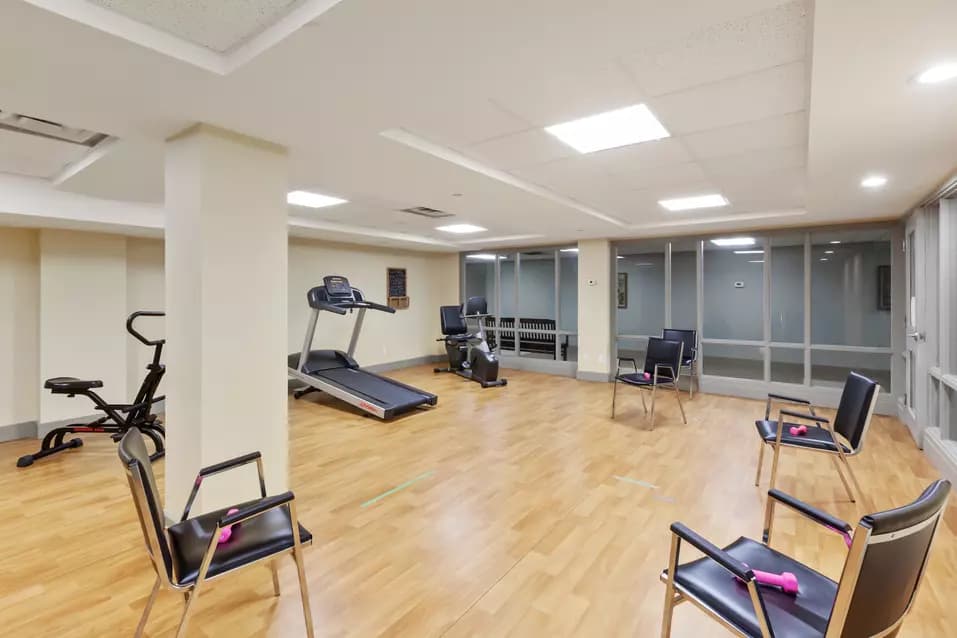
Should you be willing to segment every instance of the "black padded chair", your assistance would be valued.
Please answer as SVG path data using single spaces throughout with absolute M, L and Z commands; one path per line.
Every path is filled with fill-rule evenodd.
M 689 388 L 689 400 L 693 398 L 694 385 L 697 381 L 697 356 L 698 352 L 697 335 L 696 330 L 671 329 L 663 329 L 662 338 L 666 340 L 675 341 L 679 341 L 683 343 L 683 352 L 682 356 L 681 367 L 688 370 Z
M 160 587 L 184 593 L 185 607 L 176 636 L 185 638 L 189 618 L 204 582 L 226 575 L 248 565 L 270 560 L 275 596 L 280 594 L 276 558 L 291 551 L 297 567 L 307 635 L 312 638 L 314 634 L 301 548 L 312 543 L 312 535 L 298 523 L 294 494 L 290 492 L 270 497 L 266 496 L 261 454 L 256 452 L 204 468 L 199 472 L 180 521 L 167 528 L 147 449 L 139 429 L 134 427 L 126 432 L 119 444 L 119 457 L 125 469 L 150 558 L 157 577 L 135 634 L 137 638 L 142 635 Z M 239 511 L 229 515 L 226 508 L 189 518 L 189 511 L 204 478 L 253 462 L 258 466 L 261 497 L 235 506 Z M 221 529 L 233 525 L 232 536 L 226 543 L 218 544 Z
M 756 487 L 760 482 L 765 446 L 769 445 L 774 449 L 770 485 L 772 489 L 775 485 L 780 449 L 785 447 L 829 454 L 837 472 L 851 501 L 855 502 L 855 496 L 841 470 L 842 465 L 846 468 L 859 495 L 864 495 L 847 459 L 862 452 L 864 439 L 869 426 L 880 389 L 876 382 L 852 371 L 846 380 L 833 425 L 827 419 L 816 414 L 810 402 L 802 399 L 769 393 L 764 419 L 756 421 L 756 428 L 761 441 L 755 481 Z M 784 408 L 779 411 L 778 420 L 771 420 L 771 403 L 776 401 L 807 406 L 807 413 Z M 790 435 L 790 428 L 798 426 L 795 420 L 808 422 L 806 435 Z
M 649 337 L 643 372 L 639 372 L 635 358 L 619 357 L 617 365 L 613 394 L 612 411 L 612 419 L 615 415 L 618 383 L 621 383 L 642 389 L 651 389 L 652 394 L 651 411 L 651 428 L 654 429 L 655 400 L 657 387 L 662 386 L 673 388 L 684 423 L 687 423 L 678 388 L 684 344 L 680 341 L 671 341 L 653 337 Z M 621 365 L 622 361 L 630 361 L 635 369 L 633 373 L 621 373 Z M 643 393 L 641 395 L 642 403 L 646 413 L 648 412 Z
M 670 637 L 674 605 L 690 601 L 736 635 L 751 638 L 862 638 L 896 635 L 915 598 L 926 565 L 930 547 L 951 487 L 948 481 L 939 480 L 931 484 L 912 504 L 862 517 L 856 527 L 777 490 L 769 490 L 762 543 L 743 537 L 721 549 L 680 523 L 673 523 L 669 567 L 660 574 L 666 588 L 661 637 Z M 832 531 L 843 535 L 850 548 L 838 583 L 770 546 L 775 504 L 779 502 Z M 773 573 L 791 572 L 798 578 L 798 593 L 788 594 L 776 588 L 757 584 L 752 568 Z M 706 556 L 684 564 L 679 564 L 681 541 L 689 543 Z

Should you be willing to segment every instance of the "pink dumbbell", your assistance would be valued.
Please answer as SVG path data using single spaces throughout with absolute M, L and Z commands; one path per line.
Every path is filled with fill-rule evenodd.
M 651 379 L 651 374 L 647 372 L 644 372 L 643 375 L 645 380 L 647 380 Z
M 804 424 L 799 426 L 793 426 L 789 428 L 789 431 L 792 436 L 802 436 L 807 434 L 808 428 Z
M 797 578 L 793 573 L 785 572 L 778 574 L 751 569 L 756 581 L 760 584 L 774 586 L 781 588 L 784 593 L 793 594 L 797 594 L 799 590 L 799 586 Z
M 222 544 L 227 542 L 231 538 L 232 532 L 233 534 L 232 525 L 224 527 L 220 532 L 220 535 L 218 540 L 218 544 Z M 238 512 L 239 510 L 236 508 L 232 508 L 227 511 L 227 516 Z

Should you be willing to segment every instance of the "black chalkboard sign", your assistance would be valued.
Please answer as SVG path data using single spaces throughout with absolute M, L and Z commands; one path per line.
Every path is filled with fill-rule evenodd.
M 407 291 L 407 272 L 405 268 L 387 268 L 387 294 L 389 306 L 398 309 L 407 309 L 409 306 L 409 299 Z

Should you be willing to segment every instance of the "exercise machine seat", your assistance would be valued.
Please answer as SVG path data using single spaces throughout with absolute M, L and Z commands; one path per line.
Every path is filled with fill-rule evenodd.
M 822 638 L 825 634 L 837 591 L 837 583 L 817 572 L 761 543 L 741 537 L 723 550 L 754 569 L 775 573 L 788 572 L 795 574 L 799 583 L 798 595 L 787 594 L 773 587 L 761 587 L 761 593 L 775 635 L 791 638 Z M 715 611 L 719 617 L 727 620 L 747 636 L 761 638 L 762 634 L 747 587 L 716 562 L 708 556 L 678 567 L 675 576 L 675 584 Z
M 441 331 L 443 335 L 451 337 L 452 336 L 465 335 L 467 332 L 467 327 L 461 315 L 461 306 L 440 306 L 440 313 Z
M 43 387 L 57 393 L 69 393 L 86 391 L 91 389 L 103 387 L 103 380 L 83 380 L 73 377 L 54 377 L 46 380 Z
M 258 560 L 292 548 L 294 543 L 288 507 L 280 507 L 235 525 L 230 540 L 217 547 L 207 573 L 207 579 Z M 218 521 L 226 515 L 228 509 L 222 509 L 201 515 L 168 527 L 172 559 L 178 583 L 183 585 L 195 582 L 206 551 Z M 312 534 L 299 524 L 299 531 L 302 545 L 312 541 Z M 242 509 L 259 501 L 253 500 L 232 507 Z
M 837 453 L 838 451 L 828 430 L 822 427 L 805 424 L 808 430 L 805 435 L 791 435 L 789 431 L 791 427 L 798 427 L 799 424 L 785 422 L 781 440 L 782 445 L 800 447 Z M 757 420 L 756 427 L 759 435 L 766 443 L 774 443 L 777 436 L 778 420 Z M 849 454 L 853 451 L 843 444 L 842 449 L 845 454 Z

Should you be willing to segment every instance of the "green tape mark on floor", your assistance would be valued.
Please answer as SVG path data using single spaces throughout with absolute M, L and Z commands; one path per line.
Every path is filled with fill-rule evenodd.
M 634 484 L 651 489 L 658 489 L 658 486 L 647 482 L 632 478 L 628 477 L 619 476 L 615 475 L 614 478 L 620 481 L 626 482 Z
M 383 493 L 373 498 L 368 500 L 361 504 L 363 508 L 368 506 L 374 504 L 384 498 L 410 486 L 418 481 L 431 477 L 434 473 L 434 470 L 430 470 Z

